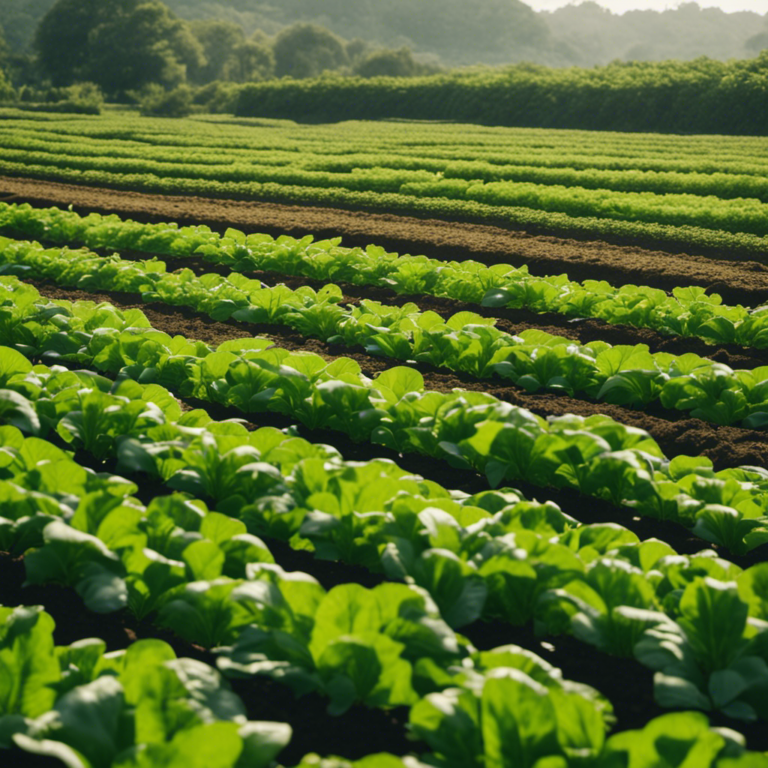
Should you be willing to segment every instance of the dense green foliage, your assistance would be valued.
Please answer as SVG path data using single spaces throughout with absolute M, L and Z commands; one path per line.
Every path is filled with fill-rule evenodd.
M 761 133 L 763 61 L 749 59 L 764 48 L 757 14 L 726 14 L 712 9 L 705 11 L 690 3 L 671 13 L 639 12 L 618 17 L 587 4 L 538 15 L 518 0 L 483 0 L 479 9 L 451 0 L 355 4 L 353 12 L 345 3 L 323 3 L 322 9 L 310 0 L 298 0 L 275 7 L 247 3 L 243 6 L 134 0 L 26 0 L 5 9 L 6 0 L 0 0 L 3 24 L 9 27 L 13 84 L 40 83 L 35 67 L 57 87 L 84 80 L 96 82 L 111 98 L 129 98 L 129 92 L 151 82 L 170 89 L 184 82 L 200 85 L 216 81 L 251 83 L 287 76 L 305 80 L 331 71 L 340 76 L 414 78 L 440 71 L 440 63 L 507 65 L 522 61 L 557 66 L 621 60 L 691 59 L 696 55 L 745 60 L 727 64 L 702 58 L 687 64 L 670 60 L 650 68 L 617 64 L 595 71 L 552 70 L 527 64 L 504 71 L 453 74 L 444 80 L 419 82 L 403 93 L 390 83 L 320 83 L 306 89 L 274 81 L 271 90 L 243 94 L 237 109 L 242 113 L 306 120 L 395 117 L 478 121 L 491 124 L 638 130 Z M 687 48 L 673 41 L 695 37 Z M 643 30 L 634 39 L 627 26 Z M 591 39 L 584 39 L 583 24 L 589 27 Z M 34 51 L 27 45 L 34 28 Z
M 57 0 L 0 0 L 0 22 L 10 49 L 16 54 L 22 54 L 31 47 L 37 27 L 43 17 Z
M 16 94 L 12 86 L 8 81 L 2 69 L 0 69 L 0 102 L 9 102 L 14 100 Z
M 235 111 L 242 115 L 324 122 L 358 119 L 402 118 L 470 122 L 494 125 L 611 130 L 765 135 L 766 85 L 768 78 L 768 53 L 755 59 L 725 63 L 703 59 L 688 63 L 679 62 L 614 64 L 593 69 L 557 69 L 520 65 L 499 71 L 486 70 L 405 80 L 326 79 L 301 82 L 280 81 L 243 86 Z
M 467 623 L 484 611 L 518 624 L 535 616 L 555 633 L 567 631 L 607 652 L 631 655 L 666 673 L 657 679 L 657 698 L 663 706 L 717 707 L 736 717 L 768 716 L 761 700 L 768 678 L 759 668 L 766 649 L 758 632 L 765 632 L 764 563 L 745 571 L 705 553 L 682 559 L 660 541 L 643 542 L 618 526 L 580 526 L 551 505 L 526 502 L 510 490 L 456 497 L 385 462 L 343 464 L 328 446 L 312 446 L 271 429 L 250 433 L 241 425 L 217 426 L 201 410 L 185 414 L 160 386 L 126 382 L 125 377 L 149 379 L 189 354 L 208 351 L 203 344 L 154 332 L 137 309 L 123 315 L 109 306 L 86 303 L 34 305 L 35 290 L 4 279 L 1 284 L 15 297 L 6 303 L 25 352 L 69 359 L 67 336 L 99 346 L 97 368 L 124 372 L 117 385 L 102 377 L 35 367 L 11 349 L 0 349 L 3 412 L 25 431 L 44 435 L 55 432 L 71 445 L 104 456 L 117 452 L 123 470 L 157 473 L 173 487 L 212 498 L 229 515 L 243 519 L 250 531 L 286 538 L 297 533 L 311 541 L 319 556 L 357 561 L 427 589 L 451 624 Z M 423 630 L 409 649 L 410 630 L 386 623 L 363 607 L 368 600 L 397 604 L 407 597 L 407 589 L 335 590 L 326 596 L 307 578 L 295 579 L 290 593 L 272 596 L 270 612 L 245 608 L 253 593 L 242 580 L 268 580 L 280 591 L 289 585 L 260 541 L 238 524 L 178 498 L 158 500 L 147 509 L 120 507 L 122 498 L 136 487 L 116 477 L 103 478 L 114 500 L 104 510 L 97 479 L 70 471 L 66 498 L 71 505 L 79 484 L 88 483 L 89 497 L 77 506 L 70 533 L 53 506 L 42 504 L 46 514 L 30 520 L 19 497 L 5 526 L 6 547 L 39 545 L 27 566 L 33 583 L 53 579 L 74 585 L 94 610 L 113 611 L 127 604 L 140 615 L 159 609 L 158 620 L 207 647 L 224 642 L 221 669 L 234 674 L 273 674 L 298 690 L 322 688 L 340 710 L 367 690 L 379 706 L 409 695 L 406 666 L 399 684 L 374 663 L 365 682 L 345 665 L 344 654 L 317 658 L 317 627 L 339 634 L 339 622 L 347 606 L 370 617 L 366 626 L 356 619 L 352 630 L 387 634 L 404 644 L 400 657 L 413 662 L 427 648 L 441 667 L 472 651 L 449 640 L 434 614 L 428 628 L 439 635 L 430 641 Z M 33 438 L 27 449 L 15 428 L 0 433 L 9 446 L 11 482 L 38 465 L 50 464 L 38 486 L 43 497 L 71 463 L 66 454 Z M 665 470 L 691 492 L 711 494 L 716 484 L 696 490 L 708 473 L 703 462 L 680 456 Z M 205 380 L 222 359 L 239 351 L 254 364 L 269 357 L 266 339 L 229 341 L 213 354 Z M 445 687 L 445 671 L 414 664 L 412 692 Z M 283 376 L 319 375 L 313 354 L 283 355 Z M 288 606 L 314 619 L 314 634 L 274 615 Z M 278 637 L 294 646 L 290 658 L 274 666 L 268 655 Z M 349 360 L 325 367 L 339 381 L 349 381 Z M 407 620 L 418 621 L 430 607 L 411 597 Z M 166 559 L 136 557 L 135 549 L 150 544 Z M 376 384 L 381 394 L 404 373 L 396 370 Z M 36 322 L 56 308 L 58 321 L 50 329 Z M 726 669 L 731 677 L 744 676 L 744 686 L 720 681 Z M 367 634 L 373 653 L 392 651 Z M 169 538 L 165 517 L 184 529 Z M 732 619 L 727 632 L 714 626 L 726 615 Z M 711 639 L 713 633 L 733 642 L 726 648 Z M 318 618 L 326 611 L 337 617 L 331 626 Z M 493 659 L 475 656 L 478 672 Z M 351 685 L 339 686 L 339 674 L 351 676 Z M 186 384 L 176 377 L 174 391 L 185 392 Z M 96 322 L 109 333 L 88 331 Z M 198 530 L 205 541 L 183 535 Z
M 159 2 L 134 0 L 58 0 L 41 22 L 36 34 L 36 46 L 41 66 L 56 85 L 68 85 L 75 81 L 93 81 L 111 95 L 119 95 L 150 82 L 175 85 L 185 80 L 187 66 L 202 66 L 203 54 L 201 47 L 186 25 L 172 15 L 166 6 Z
M 219 20 L 230 23 L 249 36 L 258 29 L 272 36 L 296 22 L 321 24 L 343 38 L 365 40 L 372 47 L 408 47 L 449 66 L 480 63 L 503 64 L 524 60 L 551 65 L 595 65 L 617 60 L 688 60 L 701 56 L 724 60 L 752 56 L 767 46 L 764 18 L 755 12 L 726 13 L 717 8 L 700 8 L 690 1 L 666 12 L 634 11 L 616 16 L 590 1 L 566 6 L 551 13 L 532 13 L 523 4 L 486 0 L 476 0 L 470 14 L 458 0 L 441 0 L 437 14 L 431 4 L 388 1 L 350 3 L 304 0 L 268 4 L 257 0 L 166 0 L 166 4 L 183 19 L 200 21 Z M 56 0 L 0 0 L 0 18 L 12 51 L 20 55 L 29 49 L 38 23 Z
M 483 0 L 479 9 L 451 0 L 355 4 L 353 12 L 344 4 L 296 0 L 276 8 L 250 4 L 226 14 L 222 6 L 171 5 L 195 21 L 177 17 L 162 0 L 57 0 L 52 4 L 23 4 L 8 10 L 2 21 L 24 27 L 39 13 L 32 52 L 12 39 L 12 83 L 63 86 L 84 81 L 96 82 L 111 99 L 131 100 L 133 91 L 151 83 L 170 89 L 185 83 L 203 85 L 218 81 L 252 84 L 269 80 L 269 89 L 243 91 L 236 103 L 239 114 L 319 121 L 397 117 L 477 122 L 498 125 L 761 134 L 766 60 L 758 56 L 766 33 L 754 34 L 759 15 L 702 11 L 690 3 L 671 14 L 638 13 L 619 18 L 587 6 L 538 15 L 518 0 Z M 595 70 L 550 69 L 542 64 L 591 63 L 594 58 L 610 59 L 606 41 L 586 43 L 578 29 L 582 20 L 595 21 L 607 38 L 615 25 L 624 26 L 630 16 L 643 25 L 647 40 L 662 41 L 654 25 L 672 22 L 682 29 L 719 28 L 730 41 L 719 47 L 711 40 L 702 45 L 722 55 L 727 49 L 740 58 L 727 63 L 703 58 L 684 63 L 672 60 L 653 65 L 615 63 Z M 429 78 L 441 69 L 439 56 L 449 63 L 507 65 L 507 69 L 458 71 L 435 80 Z M 640 44 L 636 58 L 629 49 L 625 58 L 656 59 L 675 56 L 674 49 Z M 235 102 L 198 98 L 195 103 L 210 109 L 232 109 Z M 296 83 L 275 78 L 311 79 L 334 72 L 341 81 Z M 253 12 L 260 22 L 244 31 L 241 11 Z M 397 87 L 402 77 L 414 80 L 406 90 Z M 549 30 L 547 23 L 560 26 L 556 35 Z M 218 9 L 223 16 L 209 18 Z
M 344 38 L 359 38 L 387 46 L 400 46 L 404 44 L 421 52 L 436 54 L 450 64 L 471 64 L 481 61 L 492 63 L 506 62 L 539 56 L 538 46 L 546 51 L 552 47 L 546 23 L 520 0 L 484 0 L 470 7 L 459 0 L 422 0 L 417 3 L 402 0 L 368 1 L 351 4 L 342 0 L 289 0 L 276 4 L 256 3 L 249 0 L 237 0 L 224 3 L 202 2 L 195 0 L 172 0 L 168 4 L 180 15 L 187 18 L 224 18 L 244 25 L 250 30 L 259 28 L 273 35 L 296 21 L 322 24 Z
M 309 375 L 303 380 L 292 378 L 286 349 L 242 355 L 187 354 L 187 365 L 156 374 L 171 378 L 177 391 L 239 408 L 246 412 L 269 410 L 287 413 L 313 428 L 339 429 L 354 440 L 372 440 L 398 452 L 419 452 L 449 461 L 453 465 L 484 472 L 494 488 L 504 479 L 523 478 L 535 484 L 573 487 L 586 494 L 634 506 L 642 515 L 678 521 L 694 528 L 699 535 L 740 552 L 768 541 L 768 495 L 765 469 L 745 467 L 718 475 L 717 490 L 670 482 L 678 472 L 648 435 L 601 416 L 588 417 L 566 416 L 548 422 L 485 393 L 456 391 L 449 395 L 425 390 L 421 374 L 407 367 L 391 369 L 372 382 L 361 374 L 358 363 L 342 359 L 328 365 L 320 356 L 303 368 Z M 4 272 L 21 271 L 83 288 L 141 292 L 145 298 L 195 308 L 217 320 L 262 321 L 277 311 L 286 297 L 279 292 L 264 291 L 258 281 L 234 275 L 227 279 L 211 273 L 198 281 L 188 269 L 166 275 L 163 262 L 124 264 L 116 257 L 99 257 L 76 251 L 44 250 L 34 244 L 6 242 L 3 247 Z M 312 303 L 312 289 L 302 289 L 298 301 L 321 310 L 339 293 L 337 286 L 326 286 Z M 693 460 L 680 469 L 693 481 L 712 470 L 709 462 Z M 749 480 L 750 494 L 739 496 L 732 509 L 725 504 L 733 492 L 727 481 Z M 685 390 L 685 370 L 676 389 L 678 397 L 696 397 L 694 380 L 692 393 Z M 766 390 L 764 385 L 757 385 L 756 395 Z M 735 396 L 722 397 L 728 404 Z
M 239 25 L 224 21 L 210 20 L 185 21 L 175 16 L 166 5 L 158 0 L 57 0 L 40 21 L 35 34 L 36 65 L 55 87 L 86 81 L 97 83 L 111 98 L 121 100 L 136 98 L 134 91 L 151 86 L 171 89 L 188 82 L 198 86 L 219 81 L 244 83 L 279 77 L 308 78 L 330 70 L 344 74 L 355 72 L 367 77 L 384 74 L 405 77 L 432 73 L 436 69 L 417 63 L 408 49 L 388 50 L 360 41 L 345 41 L 317 24 L 297 23 L 287 26 L 272 38 L 258 30 L 248 39 Z M 27 53 L 25 69 L 31 71 L 34 63 Z M 143 113 L 160 114 L 157 110 L 142 109 Z M 3 58 L 3 47 L 0 40 L 0 66 Z
M 26 564 L 31 583 L 58 582 L 75 586 L 93 610 L 110 611 L 127 602 L 135 612 L 157 609 L 156 621 L 209 646 L 221 642 L 219 667 L 227 676 L 271 675 L 300 691 L 320 687 L 338 710 L 359 696 L 380 707 L 406 696 L 412 705 L 411 726 L 447 765 L 487 765 L 489 756 L 520 741 L 540 757 L 559 757 L 561 766 L 578 749 L 577 765 L 608 767 L 627 752 L 655 756 L 642 732 L 605 740 L 611 705 L 592 689 L 563 680 L 559 671 L 531 652 L 513 645 L 480 652 L 449 630 L 422 588 L 388 583 L 370 591 L 356 585 L 341 585 L 327 593 L 307 574 L 287 573 L 273 564 L 262 542 L 244 531 L 246 526 L 180 494 L 155 500 L 146 509 L 129 496 L 137 486 L 118 477 L 100 477 L 76 468 L 69 453 L 9 425 L 0 428 L 5 461 L 1 483 L 15 503 L 4 530 L 27 534 L 26 546 L 37 543 Z M 178 661 L 165 643 L 144 640 L 125 652 L 104 656 L 104 643 L 93 639 L 55 650 L 52 639 L 53 621 L 38 608 L 0 611 L 0 660 L 17 684 L 3 687 L 1 744 L 63 758 L 74 768 L 115 765 L 145 766 L 186 753 L 186 765 L 248 768 L 266 765 L 286 742 L 291 730 L 277 723 L 247 723 L 239 700 L 228 692 L 220 676 L 200 662 Z M 248 461 L 259 458 L 249 482 L 257 481 L 272 460 L 272 491 L 295 476 L 299 495 L 319 480 L 318 471 L 338 476 L 345 495 L 361 480 L 343 469 L 338 458 L 321 446 L 326 461 L 312 460 L 312 446 L 269 429 L 250 435 L 242 427 L 212 423 L 202 410 L 182 415 L 168 393 L 155 386 L 117 385 L 84 371 L 72 372 L 32 366 L 18 353 L 2 347 L 3 405 L 24 401 L 13 392 L 23 390 L 43 413 L 55 402 L 57 416 L 46 424 L 78 443 L 86 425 L 65 403 L 88 403 L 88 413 L 126 432 L 123 410 L 152 414 L 127 428 L 135 437 L 157 429 L 214 445 L 238 460 L 240 483 L 247 482 Z M 763 611 L 763 599 L 755 588 L 762 575 L 711 568 L 705 581 L 673 555 L 670 576 L 682 586 L 682 624 L 694 643 L 712 629 L 711 614 L 695 602 L 725 591 L 718 608 L 745 607 L 754 615 Z M 632 601 L 646 593 L 641 568 L 619 566 L 614 557 L 633 559 L 636 542 L 622 538 L 618 530 L 564 535 L 559 564 L 573 563 L 577 552 L 591 560 L 585 583 L 599 601 L 612 580 L 614 590 L 632 585 Z M 660 736 L 674 733 L 683 754 L 695 749 L 700 765 L 719 765 L 718 758 L 728 755 L 731 765 L 761 765 L 757 755 L 745 753 L 735 735 L 710 733 L 705 718 L 690 713 L 653 720 L 645 729 Z M 467 500 L 465 516 L 502 520 L 486 508 L 505 512 L 514 499 L 491 493 Z M 68 305 L 60 308 L 85 323 L 96 315 L 123 319 L 110 306 Z M 450 738 L 454 707 L 466 711 L 459 740 Z M 698 643 L 696 659 L 719 668 L 723 661 Z M 639 562 L 649 565 L 665 553 L 652 543 Z M 637 635 L 655 621 L 637 612 Z M 725 655 L 738 662 L 755 643 L 741 643 L 742 651 Z M 716 695 L 730 692 L 714 677 L 709 689 Z M 610 607 L 631 621 L 631 605 Z M 611 622 L 604 617 L 593 624 L 604 635 Z M 433 521 L 446 533 L 449 513 Z M 34 527 L 22 511 L 39 510 Z M 668 634 L 677 625 L 657 614 Z M 599 553 L 611 543 L 620 545 L 605 558 Z M 384 755 L 359 763 L 379 767 Z M 540 720 L 533 729 L 523 724 L 535 714 Z M 23 487 L 36 476 L 36 491 Z M 620 637 L 620 621 L 608 636 Z
M 177 658 L 171 646 L 160 640 L 139 640 L 127 650 L 107 653 L 104 640 L 86 637 L 68 646 L 54 646 L 54 621 L 40 606 L 7 608 L 0 605 L 0 666 L 4 674 L 0 688 L 0 750 L 14 746 L 32 756 L 45 755 L 70 768 L 107 768 L 114 765 L 135 768 L 160 764 L 207 768 L 266 768 L 290 738 L 291 730 L 286 724 L 247 721 L 244 705 L 215 670 L 191 658 Z M 76 528 L 60 524 L 69 533 L 69 546 L 83 546 L 87 538 Z M 14 439 L 12 428 L 1 426 L 3 447 L 10 453 Z M 55 456 L 56 448 L 41 441 L 31 450 Z M 106 546 L 99 542 L 105 559 Z
M 764 24 L 764 18 L 755 12 L 727 13 L 717 8 L 701 8 L 695 3 L 685 2 L 664 12 L 636 10 L 618 16 L 591 2 L 570 4 L 551 13 L 532 14 L 518 3 L 478 0 L 472 4 L 472 12 L 456 0 L 441 0 L 438 12 L 432 3 L 408 3 L 391 0 L 353 3 L 298 0 L 273 4 L 251 0 L 166 0 L 175 11 L 184 18 L 224 18 L 243 25 L 248 31 L 257 28 L 273 33 L 296 20 L 321 23 L 345 38 L 357 37 L 390 46 L 406 43 L 416 51 L 436 54 L 448 65 L 509 63 L 522 60 L 553 65 L 574 64 L 588 66 L 619 60 L 691 59 L 703 55 L 724 60 L 751 55 L 759 50 L 753 40 Z
M 642 730 L 610 736 L 611 702 L 518 645 L 479 651 L 454 630 L 480 618 L 534 625 L 552 635 L 566 633 L 595 648 L 654 670 L 654 699 L 662 707 L 715 711 L 730 722 L 768 719 L 768 610 L 765 563 L 740 568 L 710 550 L 684 557 L 659 540 L 644 541 L 615 523 L 583 525 L 550 502 L 529 501 L 509 487 L 467 495 L 441 487 L 383 460 L 345 462 L 334 448 L 297 439 L 294 430 L 250 429 L 236 421 L 215 422 L 203 410 L 182 410 L 176 396 L 256 414 L 265 411 L 405 452 L 417 451 L 456 466 L 484 472 L 491 488 L 518 477 L 542 486 L 569 488 L 640 514 L 684 524 L 703 539 L 744 554 L 768 539 L 768 474 L 756 466 L 717 471 L 700 456 L 666 456 L 648 434 L 602 416 L 542 418 L 477 391 L 429 392 L 414 368 L 390 368 L 370 380 L 351 359 L 284 350 L 266 338 L 237 338 L 215 347 L 154 329 L 141 311 L 88 302 L 52 302 L 13 276 L 0 281 L 0 392 L 0 549 L 24 553 L 28 584 L 57 583 L 74 588 L 89 609 L 103 613 L 126 610 L 215 652 L 223 677 L 266 676 L 300 694 L 312 691 L 327 698 L 331 715 L 359 703 L 374 707 L 409 706 L 409 729 L 427 746 L 419 759 L 376 754 L 357 763 L 307 756 L 300 768 L 554 767 L 583 768 L 690 762 L 709 768 L 764 768 L 765 756 L 745 752 L 737 732 L 710 729 L 705 717 L 688 711 L 654 719 Z M 97 639 L 54 649 L 51 620 L 38 609 L 0 610 L 0 740 L 0 747 L 59 757 L 73 768 L 147 768 L 162 763 L 198 768 L 265 768 L 287 741 L 291 730 L 277 723 L 250 723 L 220 674 L 200 663 L 177 659 L 162 643 L 135 643 L 126 654 L 107 654 Z M 731 401 L 719 390 L 694 384 L 708 369 L 720 383 L 735 374 L 704 360 L 594 343 L 580 347 L 542 333 L 511 338 L 471 312 L 449 318 L 370 302 L 344 309 L 338 288 L 271 288 L 242 276 L 166 272 L 164 264 L 2 241 L 3 273 L 42 277 L 85 290 L 140 292 L 144 300 L 192 307 L 223 320 L 286 322 L 306 334 L 364 345 L 375 354 L 404 354 L 480 375 L 494 361 L 517 368 L 519 385 L 566 387 L 602 375 L 601 390 L 622 392 L 621 375 L 643 376 L 658 365 L 655 386 L 687 379 L 686 402 L 711 394 L 714 409 Z M 411 260 L 376 249 L 341 249 L 337 241 L 318 242 L 123 221 L 3 205 L 5 225 L 56 239 L 182 255 L 196 250 L 216 264 L 309 273 L 321 279 L 390 279 L 404 290 L 486 271 L 491 295 L 528 281 L 527 271 Z M 393 581 L 371 589 L 348 583 L 326 590 L 310 576 L 280 569 L 261 537 L 278 538 L 322 557 L 365 566 Z M 693 304 L 719 311 L 701 292 L 682 290 L 661 302 L 693 316 Z M 134 496 L 140 478 L 178 492 L 142 504 Z M 569 354 L 583 365 L 554 370 Z M 97 474 L 79 462 L 116 470 Z
M 288 28 L 276 36 L 274 48 L 277 77 L 305 78 L 316 76 L 325 70 L 336 70 L 348 64 L 349 60 L 342 40 L 321 27 L 305 24 L 299 24 Z

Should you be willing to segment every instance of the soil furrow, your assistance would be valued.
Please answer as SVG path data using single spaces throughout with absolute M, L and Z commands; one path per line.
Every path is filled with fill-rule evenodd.
M 115 213 L 141 221 L 208 225 L 220 231 L 230 225 L 247 231 L 300 236 L 312 234 L 318 239 L 341 236 L 347 246 L 365 246 L 373 242 L 393 252 L 422 254 L 445 260 L 473 259 L 490 264 L 504 262 L 519 266 L 527 263 L 532 274 L 543 275 L 566 272 L 572 280 L 600 279 L 619 285 L 629 283 L 649 285 L 669 291 L 681 285 L 695 285 L 718 291 L 726 303 L 761 304 L 768 294 L 768 265 L 732 257 L 727 253 L 700 255 L 668 252 L 632 245 L 613 245 L 603 241 L 541 235 L 494 226 L 308 206 L 220 200 L 188 196 L 169 196 L 105 189 L 18 178 L 0 177 L 0 194 L 7 194 L 6 200 L 41 205 L 72 205 L 77 212 Z
M 424 294 L 405 295 L 384 287 L 357 285 L 340 281 L 326 281 L 262 270 L 242 272 L 244 276 L 262 281 L 266 285 L 284 284 L 293 290 L 303 286 L 319 289 L 331 282 L 339 286 L 344 294 L 342 303 L 357 304 L 364 299 L 376 301 L 389 306 L 401 306 L 409 302 L 416 303 L 421 311 L 434 311 L 446 319 L 457 312 L 468 311 L 496 320 L 496 327 L 514 335 L 530 329 L 541 330 L 554 335 L 563 336 L 584 344 L 596 341 L 627 345 L 646 344 L 652 352 L 665 352 L 678 355 L 692 353 L 735 368 L 752 368 L 768 365 L 768 349 L 759 349 L 732 344 L 708 343 L 701 338 L 666 335 L 649 328 L 607 323 L 602 319 L 569 317 L 555 312 L 539 312 L 523 309 L 483 307 L 477 304 Z M 227 277 L 233 272 L 226 267 L 210 263 L 198 256 L 176 258 L 161 256 L 169 272 L 188 268 L 199 276 L 209 272 Z M 152 254 L 133 251 L 120 251 L 121 258 L 128 260 L 144 260 L 153 258 Z M 70 247 L 77 248 L 81 245 L 73 243 Z
M 656 406 L 639 410 L 551 393 L 529 394 L 498 379 L 482 380 L 425 365 L 418 365 L 428 389 L 446 392 L 459 388 L 483 391 L 542 416 L 572 413 L 585 416 L 601 413 L 621 422 L 648 431 L 669 457 L 681 454 L 706 456 L 714 462 L 717 469 L 746 465 L 767 465 L 768 461 L 768 441 L 764 432 L 711 424 L 702 420 L 689 418 L 684 412 L 672 411 Z M 37 286 L 43 295 L 53 299 L 107 301 L 124 308 L 135 307 L 142 309 L 154 327 L 172 335 L 180 334 L 192 339 L 199 339 L 213 346 L 229 339 L 262 336 L 289 350 L 314 352 L 328 358 L 343 356 L 356 359 L 365 375 L 372 376 L 402 362 L 371 356 L 357 348 L 326 344 L 320 340 L 308 338 L 284 326 L 259 325 L 214 321 L 191 310 L 159 303 L 143 304 L 132 294 L 96 293 L 65 289 L 37 281 L 27 281 Z

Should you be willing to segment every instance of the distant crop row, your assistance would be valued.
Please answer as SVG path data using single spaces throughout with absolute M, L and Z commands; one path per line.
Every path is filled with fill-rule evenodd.
M 335 135 L 326 128 L 228 126 L 219 139 L 221 123 L 194 123 L 199 143 L 182 142 L 173 132 L 143 133 L 141 124 L 131 121 L 120 131 L 109 116 L 93 124 L 103 130 L 84 130 L 82 135 L 52 130 L 48 122 L 39 133 L 25 120 L 0 129 L 0 145 L 4 146 L 0 173 L 153 192 L 314 204 L 502 224 L 542 231 L 620 238 L 680 248 L 691 247 L 706 251 L 729 251 L 761 260 L 768 251 L 768 190 L 764 165 L 739 154 L 731 172 L 679 171 L 673 154 L 669 166 L 654 162 L 642 171 L 630 145 L 611 162 L 595 157 L 604 167 L 591 167 L 588 154 L 569 167 L 555 140 L 542 151 L 528 135 L 519 146 L 493 147 L 494 157 L 473 149 L 434 147 L 427 134 L 404 125 L 394 128 L 395 138 L 382 148 L 380 130 L 362 126 L 357 133 L 344 126 Z M 572 136 L 570 152 L 578 151 L 578 135 Z M 351 144 L 338 140 L 348 133 Z
M 155 176 L 165 181 L 169 191 L 174 191 L 174 180 L 178 180 L 191 191 L 205 192 L 212 182 L 230 189 L 238 197 L 269 198 L 273 186 L 297 188 L 297 198 L 314 196 L 311 190 L 333 190 L 331 200 L 342 191 L 394 194 L 404 198 L 417 197 L 482 203 L 493 208 L 515 207 L 550 213 L 562 213 L 574 218 L 613 219 L 620 221 L 690 227 L 756 235 L 763 240 L 768 232 L 768 205 L 757 199 L 721 199 L 713 193 L 723 184 L 716 179 L 690 184 L 695 191 L 708 194 L 690 194 L 688 181 L 668 184 L 665 179 L 642 177 L 638 172 L 614 173 L 605 179 L 595 172 L 538 171 L 517 173 L 490 168 L 474 169 L 468 164 L 458 167 L 447 166 L 445 172 L 381 168 L 355 169 L 348 173 L 311 170 L 283 165 L 257 165 L 252 162 L 196 164 L 190 161 L 175 163 L 156 160 L 91 156 L 79 157 L 77 148 L 70 148 L 68 153 L 6 149 L 0 170 L 13 168 L 21 164 L 31 170 L 48 167 L 55 171 L 71 175 L 96 172 L 104 180 Z M 768 181 L 761 179 L 743 188 L 768 199 Z M 662 189 L 661 193 L 654 191 L 615 191 L 623 189 Z M 727 177 L 731 190 L 740 177 Z M 525 183 L 525 179 L 546 179 L 546 183 Z M 482 177 L 508 179 L 504 181 L 484 181 Z M 579 186 L 582 177 L 590 188 Z M 683 194 L 672 194 L 673 189 L 683 190 Z M 315 194 L 319 203 L 324 196 Z
M 515 128 L 491 128 L 470 124 L 399 122 L 350 122 L 330 124 L 300 125 L 284 120 L 254 120 L 210 115 L 184 120 L 179 124 L 139 117 L 132 113 L 108 114 L 98 118 L 69 115 L 64 119 L 57 115 L 35 114 L 4 108 L 2 115 L 13 122 L 0 128 L 4 134 L 26 131 L 42 138 L 47 135 L 69 140 L 114 141 L 126 145 L 189 147 L 201 150 L 212 148 L 259 150 L 286 149 L 304 154 L 313 152 L 337 154 L 366 152 L 434 157 L 452 156 L 456 159 L 484 159 L 494 162 L 522 156 L 550 157 L 552 162 L 571 155 L 639 167 L 636 163 L 650 162 L 648 169 L 662 170 L 656 164 L 670 164 L 673 170 L 739 172 L 742 163 L 752 167 L 766 165 L 761 153 L 765 146 L 765 138 L 755 137 L 675 135 Z
M 477 169 L 477 179 L 497 172 L 502 180 L 508 174 L 541 172 L 540 179 L 549 180 L 552 174 L 589 171 L 608 188 L 627 180 L 649 191 L 697 191 L 719 182 L 718 195 L 760 196 L 768 163 L 762 156 L 762 140 L 738 140 L 733 138 L 687 137 L 684 144 L 671 137 L 656 137 L 652 144 L 633 134 L 599 134 L 583 132 L 506 130 L 490 132 L 467 124 L 459 134 L 454 127 L 387 124 L 386 131 L 374 124 L 355 123 L 341 126 L 313 126 L 310 130 L 282 122 L 268 127 L 243 121 L 247 133 L 218 122 L 186 121 L 184 133 L 169 130 L 148 132 L 148 123 L 122 117 L 119 128 L 112 129 L 112 122 L 102 116 L 96 124 L 68 123 L 42 124 L 24 119 L 0 128 L 4 147 L 34 151 L 60 151 L 65 144 L 86 156 L 104 154 L 107 146 L 112 157 L 142 158 L 150 160 L 217 163 L 254 159 L 263 165 L 292 165 L 310 170 L 350 171 L 354 168 L 399 168 L 444 171 L 452 169 Z
M 358 153 L 322 151 L 320 147 L 300 154 L 283 149 L 199 148 L 166 146 L 124 147 L 115 142 L 92 145 L 79 142 L 64 143 L 55 137 L 44 139 L 37 133 L 18 133 L 3 137 L 8 159 L 43 163 L 49 154 L 61 154 L 65 145 L 68 152 L 68 167 L 86 169 L 96 163 L 105 170 L 163 173 L 170 177 L 187 175 L 192 164 L 204 177 L 227 181 L 237 180 L 271 181 L 302 186 L 340 186 L 348 189 L 399 192 L 404 184 L 454 179 L 460 179 L 476 184 L 506 181 L 618 191 L 710 196 L 725 200 L 735 198 L 753 198 L 762 202 L 768 202 L 768 164 L 754 162 L 733 172 L 713 171 L 711 164 L 701 171 L 674 170 L 674 160 L 666 160 L 657 168 L 632 168 L 641 162 L 634 158 L 609 160 L 591 157 L 565 157 L 550 150 L 547 154 L 523 156 L 511 154 L 489 161 L 482 153 L 475 159 L 453 159 L 450 152 L 431 159 L 423 149 L 412 150 L 395 149 L 389 154 Z M 464 188 L 454 184 L 453 190 Z M 612 166 L 601 170 L 600 165 Z

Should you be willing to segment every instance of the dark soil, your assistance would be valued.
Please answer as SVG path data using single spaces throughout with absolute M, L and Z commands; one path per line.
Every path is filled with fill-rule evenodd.
M 765 300 L 768 289 L 768 265 L 732 257 L 727 251 L 698 255 L 666 252 L 632 245 L 612 245 L 603 241 L 585 240 L 514 231 L 502 227 L 317 207 L 209 199 L 191 196 L 165 196 L 24 179 L 0 177 L 0 192 L 8 202 L 26 202 L 43 206 L 71 206 L 80 213 L 95 212 L 112 213 L 146 222 L 178 222 L 182 224 L 206 224 L 221 232 L 230 225 L 246 231 L 303 236 L 310 233 L 318 239 L 341 236 L 347 246 L 365 246 L 373 242 L 394 252 L 421 254 L 445 260 L 473 259 L 486 263 L 528 264 L 532 275 L 567 273 L 572 280 L 598 279 L 617 284 L 643 284 L 668 290 L 681 285 L 696 285 L 719 292 L 727 303 L 759 304 Z

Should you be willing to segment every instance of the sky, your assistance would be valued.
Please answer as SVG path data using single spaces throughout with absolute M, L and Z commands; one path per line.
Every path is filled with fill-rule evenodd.
M 639 9 L 656 10 L 672 9 L 681 4 L 680 0 L 595 0 L 601 5 L 616 13 Z M 768 0 L 698 0 L 700 7 L 717 7 L 727 12 L 744 11 L 748 10 L 763 14 L 768 13 Z M 577 4 L 582 0 L 522 0 L 536 11 L 553 10 L 573 2 Z

